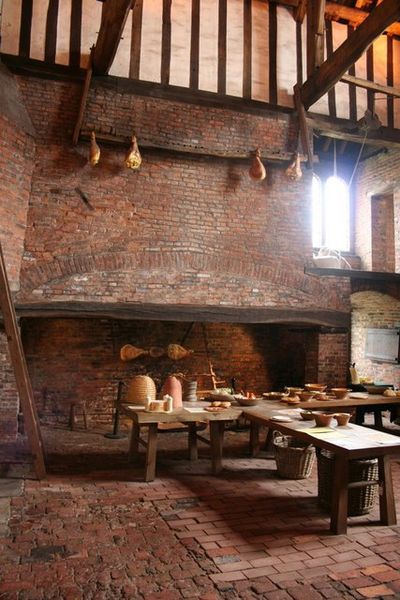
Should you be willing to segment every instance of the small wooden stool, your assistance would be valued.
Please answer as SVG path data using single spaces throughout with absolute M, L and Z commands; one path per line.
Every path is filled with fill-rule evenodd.
M 76 413 L 75 411 L 76 407 L 81 407 L 82 411 L 84 426 L 85 430 L 89 429 L 88 428 L 87 422 L 86 401 L 82 400 L 71 401 L 70 405 L 69 422 L 69 427 L 72 432 L 76 423 Z

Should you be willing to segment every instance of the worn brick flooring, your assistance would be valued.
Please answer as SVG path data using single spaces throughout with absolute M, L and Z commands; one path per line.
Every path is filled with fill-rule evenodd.
M 100 432 L 73 432 L 46 428 L 43 433 L 50 463 L 50 474 L 46 482 L 27 480 L 22 494 L 11 499 L 9 526 L 0 530 L 0 599 L 116 599 L 177 600 L 181 598 L 200 598 L 204 600 L 265 598 L 269 600 L 400 598 L 400 527 L 378 526 L 376 509 L 367 516 L 350 518 L 348 535 L 335 536 L 329 533 L 329 519 L 316 502 L 316 466 L 310 479 L 286 481 L 276 478 L 274 461 L 266 455 L 256 459 L 246 459 L 248 432 L 227 432 L 224 471 L 219 478 L 209 475 L 208 447 L 200 448 L 200 461 L 190 464 L 186 459 L 186 438 L 184 433 L 160 435 L 160 457 L 157 481 L 146 484 L 141 481 L 142 468 L 131 468 L 126 461 L 127 440 L 107 440 Z M 392 463 L 398 508 L 400 513 L 400 462 L 396 458 Z

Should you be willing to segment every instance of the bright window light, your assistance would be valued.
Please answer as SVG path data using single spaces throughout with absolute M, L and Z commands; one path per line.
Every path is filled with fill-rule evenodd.
M 312 239 L 314 247 L 320 247 L 325 246 L 340 251 L 350 251 L 350 212 L 349 191 L 346 182 L 340 178 L 333 176 L 328 178 L 324 186 L 318 178 L 314 175 L 312 189 Z

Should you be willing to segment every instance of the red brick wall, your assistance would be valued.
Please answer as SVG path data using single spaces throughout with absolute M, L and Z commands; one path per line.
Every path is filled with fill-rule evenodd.
M 346 386 L 349 378 L 348 370 L 349 364 L 349 354 L 348 335 L 343 333 L 321 333 L 318 337 L 318 358 L 317 362 L 318 368 L 318 381 L 325 383 L 330 387 L 339 387 Z
M 393 194 L 394 248 L 391 243 L 391 252 L 394 252 L 394 259 L 396 270 L 399 271 L 400 259 L 400 229 L 398 225 L 400 217 L 400 194 L 399 190 L 400 180 L 400 151 L 391 150 L 387 153 L 383 153 L 360 164 L 357 174 L 355 226 L 355 252 L 361 257 L 363 268 L 372 270 L 374 262 L 373 256 L 378 256 L 387 252 L 387 244 L 386 235 L 379 236 L 375 235 L 373 240 L 372 228 L 376 226 L 371 212 L 371 197 L 379 195 Z
M 19 407 L 19 403 L 14 376 L 9 359 L 6 336 L 4 332 L 0 331 L 0 443 L 11 442 L 15 440 L 17 433 L 17 418 Z
M 3 249 L 10 286 L 15 291 L 19 286 L 19 278 L 23 249 L 31 180 L 34 164 L 34 143 L 32 138 L 27 135 L 2 115 L 0 110 L 0 239 Z
M 394 224 L 394 217 L 393 194 L 373 196 L 371 199 L 371 217 L 372 229 L 371 233 L 372 255 L 372 270 L 394 272 L 395 268 Z
M 352 295 L 352 341 L 351 360 L 356 363 L 357 370 L 360 376 L 372 378 L 375 381 L 382 381 L 400 386 L 400 366 L 387 363 L 380 363 L 364 357 L 365 351 L 367 328 L 400 328 L 400 301 L 387 295 L 371 291 L 365 291 L 356 293 Z
M 122 321 L 98 319 L 23 319 L 23 340 L 41 422 L 67 422 L 69 401 L 84 397 L 88 402 L 90 415 L 94 422 L 109 422 L 119 379 L 127 383 L 136 374 L 148 374 L 153 377 L 159 388 L 167 375 L 178 372 L 198 381 L 199 389 L 211 389 L 208 365 L 201 325 L 195 322 L 185 341 L 185 347 L 195 350 L 193 356 L 179 361 L 172 361 L 166 357 L 158 358 L 143 357 L 127 362 L 120 361 L 119 348 L 128 343 L 148 350 L 152 346 L 166 347 L 169 343 L 180 342 L 188 331 L 188 323 L 152 321 Z M 252 391 L 260 394 L 266 390 L 281 389 L 286 385 L 300 385 L 317 379 L 320 374 L 316 371 L 317 333 L 304 331 L 297 333 L 286 327 L 273 325 L 240 325 L 209 323 L 206 327 L 210 356 L 217 377 L 230 386 L 231 378 L 235 377 L 237 390 Z M 338 369 L 339 359 L 335 345 L 333 359 Z M 339 384 L 342 380 L 334 377 L 328 383 Z
M 138 172 L 127 170 L 123 164 L 126 148 L 102 147 L 101 163 L 93 168 L 87 164 L 88 143 L 72 148 L 70 140 L 77 115 L 81 86 L 20 77 L 25 100 L 38 134 L 37 166 L 33 177 L 29 225 L 26 240 L 27 257 L 23 270 L 23 287 L 18 300 L 37 299 L 212 304 L 244 305 L 349 310 L 348 285 L 329 279 L 324 281 L 303 275 L 304 262 L 311 257 L 310 172 L 305 171 L 301 182 L 291 183 L 285 177 L 283 165 L 267 165 L 269 174 L 264 182 L 255 182 L 248 177 L 248 162 L 180 156 L 157 151 L 143 151 L 143 165 Z M 128 135 L 134 130 L 140 140 L 155 144 L 177 143 L 205 147 L 211 151 L 248 152 L 260 145 L 270 151 L 288 151 L 293 133 L 288 115 L 267 113 L 263 117 L 217 108 L 209 108 L 164 100 L 135 96 L 95 86 L 91 91 L 85 117 L 84 128 L 95 127 L 97 131 Z M 88 208 L 75 188 L 80 188 L 91 204 Z

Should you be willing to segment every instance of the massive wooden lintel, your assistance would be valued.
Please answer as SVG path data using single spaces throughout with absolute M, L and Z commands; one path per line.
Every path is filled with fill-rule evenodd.
M 302 87 L 300 93 L 303 104 L 307 109 L 326 93 L 331 87 L 337 83 L 353 63 L 354 64 L 368 47 L 386 28 L 400 17 L 400 5 L 399 0 L 384 0 L 381 4 L 377 6 L 370 15 L 337 49 L 307 80 Z
M 350 323 L 350 313 L 332 310 L 312 308 L 306 309 L 247 307 L 231 307 L 219 305 L 161 304 L 147 303 L 55 302 L 23 304 L 16 306 L 17 313 L 20 317 L 51 318 L 73 317 L 78 318 L 104 318 L 130 320 L 156 320 L 186 322 L 271 323 L 304 323 L 336 327 L 348 327 Z
M 135 0 L 105 0 L 103 8 L 100 28 L 93 55 L 93 70 L 95 74 L 103 75 L 108 73 L 114 59 L 125 25 L 130 9 L 135 5 Z

